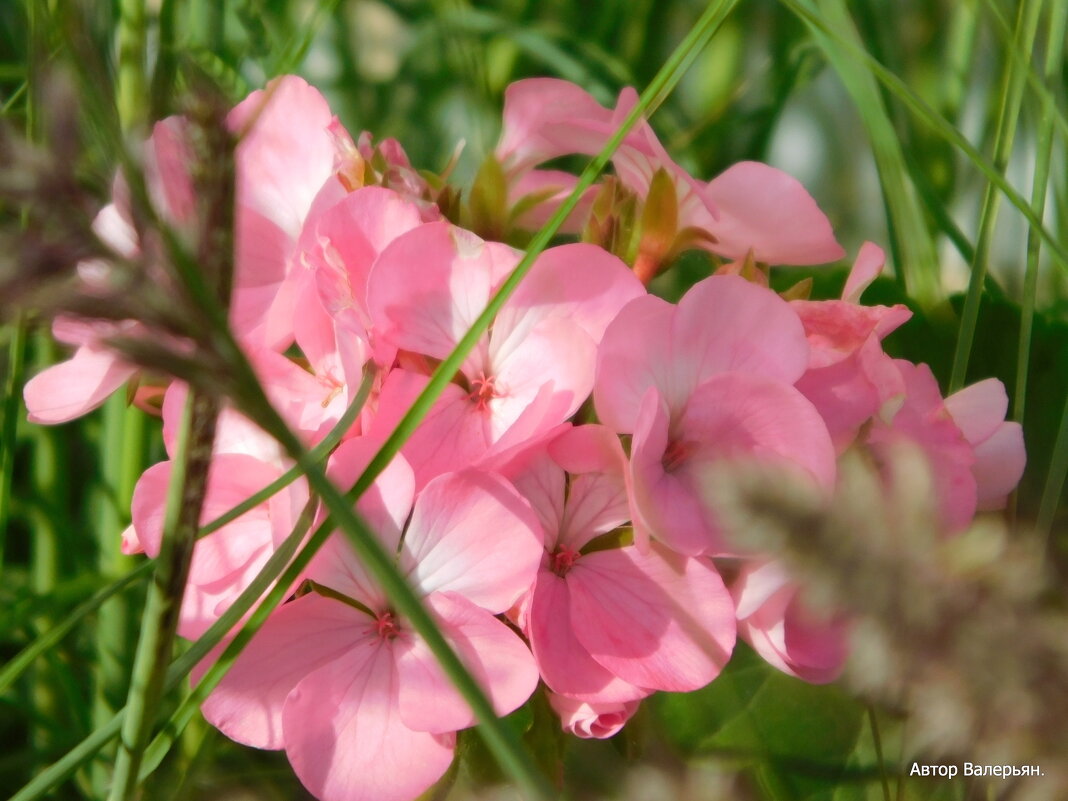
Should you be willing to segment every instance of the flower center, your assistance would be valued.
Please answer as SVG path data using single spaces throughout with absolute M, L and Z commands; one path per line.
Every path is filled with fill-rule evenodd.
M 557 575 L 563 577 L 572 568 L 575 563 L 581 556 L 580 552 L 570 549 L 567 545 L 557 547 L 559 548 L 550 556 L 550 569 Z
M 400 632 L 399 625 L 391 611 L 385 611 L 378 614 L 376 618 L 375 627 L 376 633 L 379 638 L 387 640 L 392 640 L 396 638 Z
M 694 449 L 692 444 L 681 440 L 672 440 L 668 445 L 662 457 L 662 465 L 665 472 L 671 473 L 683 465 L 683 464 L 692 454 Z
M 473 379 L 470 384 L 472 388 L 469 396 L 479 410 L 484 410 L 491 399 L 501 396 L 496 390 L 494 377 L 490 376 L 486 376 L 484 372 L 480 371 L 477 378 Z

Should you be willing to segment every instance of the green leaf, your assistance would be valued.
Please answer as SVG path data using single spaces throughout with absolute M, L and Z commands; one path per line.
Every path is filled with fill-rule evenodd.
M 652 701 L 668 739 L 687 756 L 714 755 L 730 759 L 751 768 L 774 798 L 801 799 L 832 799 L 834 790 L 844 780 L 865 784 L 878 780 L 879 771 L 874 759 L 862 765 L 850 764 L 866 723 L 864 707 L 838 687 L 808 685 L 769 666 L 747 646 L 739 645 L 725 671 L 705 689 L 686 694 L 659 694 Z

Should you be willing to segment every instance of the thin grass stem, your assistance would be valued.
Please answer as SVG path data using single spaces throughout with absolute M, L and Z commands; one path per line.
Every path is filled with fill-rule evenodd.
M 991 181 L 986 188 L 981 209 L 978 237 L 960 324 L 948 388 L 950 393 L 960 390 L 965 382 L 976 328 L 983 285 L 988 269 L 989 258 L 1002 195 Z M 1021 67 L 1019 60 L 1011 59 L 1005 65 L 998 103 L 997 128 L 994 146 L 993 167 L 1000 175 L 1004 173 L 1011 155 L 1027 71 L 1031 66 Z M 1041 0 L 1023 0 L 1019 7 L 1014 42 L 1025 52 L 1032 52 L 1042 5 Z
M 1038 274 L 1041 240 L 1033 230 L 1029 230 L 1027 238 L 1027 258 L 1021 307 L 1021 321 L 1017 358 L 1017 370 L 1013 400 L 1013 419 L 1023 424 L 1026 409 L 1027 383 L 1030 371 L 1030 351 L 1037 294 Z M 1053 104 L 1048 96 L 1043 102 L 1036 137 L 1036 156 L 1031 197 L 1032 208 L 1039 219 L 1044 217 L 1051 168 L 1053 145 Z M 1068 3 L 1057 2 L 1051 4 L 1044 71 L 1044 77 L 1048 86 L 1053 85 L 1063 57 L 1065 36 L 1068 31 Z

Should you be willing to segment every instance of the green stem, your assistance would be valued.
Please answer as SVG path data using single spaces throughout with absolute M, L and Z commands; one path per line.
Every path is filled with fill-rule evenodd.
M 121 575 L 129 571 L 129 558 L 122 554 L 119 532 L 125 523 L 123 509 L 128 509 L 129 499 L 124 497 L 121 485 L 129 448 L 126 438 L 127 403 L 124 392 L 112 394 L 103 407 L 103 424 L 100 440 L 103 458 L 102 483 L 95 491 L 95 529 L 97 544 L 97 570 L 104 575 Z M 102 606 L 97 620 L 94 640 L 92 721 L 95 727 L 111 718 L 126 692 L 126 672 L 131 656 L 129 619 L 131 610 L 125 598 L 116 596 Z M 110 777 L 103 763 L 97 762 L 92 766 L 90 779 L 97 797 L 105 795 Z
M 170 112 L 171 94 L 177 70 L 176 68 L 177 54 L 175 31 L 177 0 L 162 0 L 158 16 L 158 52 L 152 76 L 150 92 L 150 120 L 162 119 Z
M 880 731 L 878 724 L 875 710 L 873 705 L 869 703 L 867 705 L 867 712 L 872 735 L 873 743 L 879 768 L 880 779 L 883 792 L 884 801 L 891 801 L 891 792 L 888 777 L 886 771 L 886 766 Z
M 191 391 L 184 407 L 168 489 L 161 544 L 154 581 L 150 586 L 132 673 L 119 751 L 116 760 L 109 801 L 128 801 L 134 797 L 141 761 L 164 689 L 165 678 L 176 634 L 180 607 L 195 544 L 199 518 L 206 489 L 208 467 L 211 459 L 218 405 L 216 399 Z
M 945 117 L 953 122 L 958 120 L 971 75 L 974 50 L 978 28 L 977 0 L 959 0 L 954 5 L 949 29 L 945 63 L 942 108 Z
M 844 38 L 800 0 L 780 0 L 781 3 L 803 20 L 833 38 L 858 60 L 906 106 L 916 117 L 927 125 L 940 137 L 963 153 L 1005 196 L 1020 212 L 1045 242 L 1060 268 L 1068 272 L 1068 250 L 1043 224 L 1041 219 L 1036 216 L 1028 201 L 1015 190 L 1002 173 L 971 144 L 966 137 L 901 80 L 875 60 L 862 48 Z
M 26 326 L 21 316 L 14 322 L 8 352 L 8 368 L 5 382 L 2 418 L 2 429 L 0 429 L 0 570 L 3 567 L 7 529 L 10 512 L 14 457 L 17 443 L 17 422 L 21 409 L 21 393 L 26 342 Z
M 0 694 L 4 693 L 25 670 L 42 654 L 55 645 L 80 622 L 99 608 L 103 603 L 135 581 L 145 577 L 154 564 L 146 560 L 122 578 L 103 588 L 50 629 L 32 642 L 0 670 Z M 311 458 L 321 463 L 337 445 L 345 433 L 351 428 L 367 399 L 374 381 L 375 371 L 368 370 L 351 405 L 325 438 L 311 451 Z M 267 500 L 302 475 L 299 468 L 294 467 L 272 483 L 201 528 L 198 533 L 198 539 L 216 531 Z
M 120 0 L 119 9 L 118 44 L 119 49 L 117 99 L 120 120 L 123 130 L 129 133 L 145 123 L 144 109 L 146 102 L 145 62 L 146 16 L 145 0 Z
M 145 561 L 129 573 L 96 593 L 81 604 L 61 622 L 45 630 L 31 643 L 3 666 L 0 670 L 0 694 L 6 692 L 23 672 L 41 655 L 59 642 L 83 619 L 97 610 L 109 599 L 146 577 L 151 570 L 153 563 Z
M 964 304 L 948 389 L 952 393 L 962 388 L 965 382 L 978 319 L 980 300 L 1002 195 L 991 181 L 984 194 L 974 260 L 972 264 L 969 284 Z M 1011 59 L 1006 62 L 1001 88 L 993 160 L 993 167 L 1000 174 L 1004 174 L 1011 154 L 1026 77 L 1026 64 L 1023 68 L 1017 60 Z M 1042 4 L 1040 0 L 1023 0 L 1019 7 L 1014 44 L 1025 52 L 1032 51 Z
M 1026 408 L 1027 381 L 1029 374 L 1031 341 L 1037 293 L 1039 258 L 1042 240 L 1029 228 L 1027 240 L 1027 260 L 1021 309 L 1021 325 L 1018 344 L 1017 371 L 1013 401 L 1013 418 L 1023 424 Z M 1052 156 L 1054 107 L 1048 98 L 1043 104 L 1036 139 L 1036 158 L 1031 197 L 1032 208 L 1039 218 L 1044 217 Z M 1068 4 L 1061 2 L 1051 3 L 1044 74 L 1048 86 L 1052 86 L 1060 69 L 1068 20 Z
M 1066 395 L 1060 423 L 1042 496 L 1036 523 L 1036 534 L 1048 543 L 1059 503 L 1068 473 L 1068 395 Z
M 887 208 L 888 223 L 894 235 L 895 264 L 908 292 L 924 305 L 929 307 L 939 296 L 939 267 L 935 247 L 914 190 L 907 180 L 909 172 L 898 136 L 879 92 L 877 83 L 870 72 L 857 68 L 854 58 L 837 45 L 837 40 L 810 25 L 817 40 L 826 53 L 858 110 L 870 140 Z M 839 39 L 846 40 L 854 48 L 863 50 L 863 44 L 843 0 L 817 0 L 823 22 L 833 27 Z

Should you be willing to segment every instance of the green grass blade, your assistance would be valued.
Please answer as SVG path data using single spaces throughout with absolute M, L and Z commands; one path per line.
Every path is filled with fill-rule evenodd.
M 987 186 L 983 199 L 977 242 L 955 350 L 948 390 L 952 393 L 962 388 L 965 381 L 978 318 L 980 298 L 988 268 L 989 256 L 1002 195 L 991 181 Z M 1011 59 L 1006 63 L 999 96 L 997 126 L 992 167 L 1003 176 L 1011 155 L 1028 65 L 1022 69 L 1019 60 Z M 1019 7 L 1015 43 L 1026 52 L 1032 51 L 1041 9 L 1041 0 L 1024 0 Z
M 12 333 L 8 350 L 8 369 L 5 381 L 0 434 L 0 570 L 4 563 L 4 550 L 10 509 L 14 459 L 16 447 L 17 423 L 21 408 L 21 394 L 24 362 L 27 340 L 25 323 L 20 319 L 12 324 Z
M 362 381 L 350 406 L 324 439 L 310 451 L 309 458 L 317 463 L 321 463 L 337 446 L 345 434 L 352 426 L 363 407 L 370 393 L 376 374 L 374 370 L 366 370 Z M 294 467 L 256 493 L 201 528 L 198 537 L 207 536 L 265 501 L 301 476 L 303 472 L 298 465 Z
M 187 397 L 177 439 L 176 454 L 168 487 L 161 546 L 153 582 L 150 586 L 134 661 L 120 743 L 108 801 L 127 801 L 134 797 L 140 764 L 164 689 L 165 677 L 178 624 L 178 615 L 193 553 L 201 508 L 206 489 L 208 465 L 211 457 L 218 405 L 216 400 L 194 392 Z
M 1043 490 L 1036 522 L 1036 532 L 1043 541 L 1048 542 L 1051 534 L 1060 499 L 1063 493 L 1066 476 L 1068 476 L 1068 396 L 1066 396 L 1062 415 L 1047 477 Z
M 929 306 L 940 297 L 939 266 L 935 248 L 914 189 L 907 180 L 909 172 L 899 139 L 871 72 L 857 67 L 856 60 L 838 41 L 847 40 L 853 48 L 863 50 L 863 44 L 843 0 L 817 0 L 822 20 L 838 34 L 833 38 L 810 24 L 815 38 L 824 51 L 850 95 L 867 131 L 878 170 L 895 247 L 895 263 L 907 291 L 923 305 Z
M 145 74 L 146 0 L 120 0 L 119 9 L 118 42 L 117 105 L 123 130 L 128 132 L 136 129 L 146 122 L 145 108 L 147 95 Z
M 0 671 L 0 694 L 6 691 L 13 683 L 36 659 L 63 639 L 80 622 L 99 608 L 107 600 L 128 587 L 132 583 L 145 577 L 151 571 L 153 563 L 146 560 L 124 576 L 103 588 L 43 634 L 8 662 Z M 367 371 L 353 402 L 324 439 L 311 451 L 310 458 L 318 462 L 324 460 L 340 441 L 343 435 L 349 430 L 362 409 L 373 385 L 375 372 Z M 266 487 L 221 515 L 201 528 L 197 538 L 207 536 L 268 499 L 301 476 L 303 471 L 294 467 Z M 277 577 L 276 573 L 269 578 L 273 581 Z
M 23 672 L 40 656 L 59 642 L 83 619 L 97 610 L 108 600 L 149 575 L 153 563 L 146 561 L 124 576 L 100 590 L 81 604 L 69 615 L 57 624 L 50 627 L 0 669 L 0 694 L 6 692 Z
M 1037 292 L 1039 260 L 1041 241 L 1033 230 L 1029 230 L 1027 240 L 1027 259 L 1021 308 L 1021 321 L 1017 359 L 1017 371 L 1013 401 L 1013 418 L 1023 424 L 1025 414 L 1028 376 L 1030 371 L 1030 351 Z M 1036 159 L 1032 186 L 1031 203 L 1036 215 L 1040 218 L 1044 217 L 1053 150 L 1053 121 L 1054 107 L 1051 93 L 1044 98 L 1036 138 Z M 1047 83 L 1052 86 L 1062 62 L 1065 36 L 1068 31 L 1068 3 L 1051 3 L 1044 74 Z
M 1002 173 L 971 144 L 955 126 L 950 123 L 899 78 L 880 64 L 865 51 L 842 37 L 822 20 L 821 16 L 811 11 L 803 0 L 779 0 L 783 4 L 803 20 L 833 38 L 859 61 L 918 119 L 928 126 L 944 140 L 961 151 L 976 168 L 1001 191 L 1031 225 L 1049 248 L 1059 266 L 1068 273 L 1068 251 L 1035 214 L 1028 201 L 1013 188 Z

